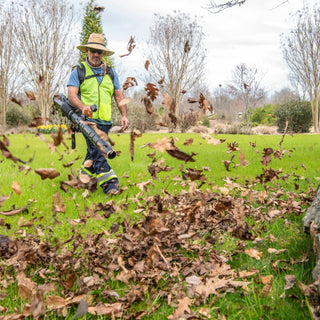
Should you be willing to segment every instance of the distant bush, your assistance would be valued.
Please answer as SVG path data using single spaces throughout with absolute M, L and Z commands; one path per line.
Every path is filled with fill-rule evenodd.
M 274 113 L 277 119 L 276 124 L 279 132 L 284 132 L 286 125 L 286 121 L 288 121 L 288 129 L 287 127 L 288 132 L 298 133 L 302 133 L 309 132 L 309 130 L 312 125 L 312 113 L 311 106 L 310 102 L 302 101 L 293 101 L 285 104 L 281 105 L 276 108 Z
M 147 130 L 154 130 L 158 128 L 157 124 L 156 124 L 158 119 L 159 122 L 159 117 L 156 113 L 154 114 L 150 114 L 147 112 L 145 107 L 143 103 L 140 104 L 136 102 L 132 102 L 128 108 L 127 113 L 128 111 L 128 117 L 130 121 L 130 127 L 134 128 L 140 131 L 140 132 L 144 132 Z M 121 116 L 120 112 L 115 110 L 115 111 L 112 116 L 114 125 L 120 125 Z
M 22 125 L 26 125 L 30 124 L 32 120 L 32 116 L 30 110 L 26 108 L 16 105 L 9 105 L 6 114 L 6 125 L 10 128 L 17 127 Z
M 197 125 L 201 116 L 199 111 L 191 111 L 182 114 L 179 116 L 178 123 L 180 130 L 183 133 L 187 131 L 187 130 Z M 209 124 L 209 119 L 208 122 Z
M 271 126 L 275 125 L 276 121 L 274 114 L 274 111 L 276 107 L 275 105 L 270 105 L 270 104 L 262 107 L 256 108 L 253 112 L 251 122 L 252 120 L 252 126 L 263 125 L 267 126 Z

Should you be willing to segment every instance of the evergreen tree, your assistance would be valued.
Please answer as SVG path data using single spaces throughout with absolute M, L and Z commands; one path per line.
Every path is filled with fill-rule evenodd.
M 102 23 L 101 19 L 100 10 L 96 10 L 97 6 L 95 2 L 95 0 L 90 0 L 86 7 L 82 26 L 82 30 L 80 36 L 80 41 L 82 45 L 85 45 L 88 41 L 88 39 L 91 33 L 100 33 L 104 34 L 102 28 Z M 81 51 L 80 54 L 79 58 L 79 62 L 84 61 L 86 58 L 86 52 Z M 111 65 L 112 64 L 109 56 L 104 56 L 102 60 L 109 65 Z M 107 45 L 107 40 L 105 36 L 106 42 L 106 47 Z

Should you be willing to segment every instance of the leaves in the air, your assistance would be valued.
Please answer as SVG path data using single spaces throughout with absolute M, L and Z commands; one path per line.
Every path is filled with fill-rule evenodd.
M 235 151 L 239 151 L 238 143 L 237 142 L 233 142 L 231 143 L 227 143 L 228 147 L 228 149 L 227 153 L 231 153 Z
M 14 97 L 10 97 L 10 99 L 8 99 L 14 103 L 19 104 L 17 105 L 22 106 L 22 104 L 21 100 L 18 100 L 18 99 Z
M 3 135 L 2 137 L 2 141 L 0 138 L 0 149 L 2 153 L 2 155 L 6 158 L 11 160 L 15 163 L 17 162 L 26 163 L 26 162 L 20 159 L 15 157 L 8 149 L 7 146 L 9 146 L 9 141 L 7 137 Z
M 170 139 L 165 137 L 153 143 L 148 143 L 148 146 L 161 152 L 165 151 L 173 157 L 177 159 L 182 160 L 186 162 L 192 162 L 196 161 L 193 158 L 196 154 L 192 152 L 191 154 L 188 154 L 182 151 L 174 144 L 174 140 L 172 138 Z
M 135 47 L 136 46 L 134 38 L 131 36 L 127 45 L 127 47 L 128 53 L 121 55 L 120 56 L 121 58 L 126 56 L 130 55 L 133 50 Z
M 166 171 L 170 171 L 174 168 L 168 166 L 164 164 L 164 160 L 163 159 L 157 162 L 158 163 L 153 163 L 148 166 L 148 170 L 154 180 L 156 180 L 158 179 L 157 174 L 158 173 L 163 171 L 168 172 Z
M 150 62 L 151 61 L 147 60 L 146 59 L 145 64 L 144 66 L 146 70 L 148 70 L 150 63 Z
M 175 104 L 174 99 L 172 99 L 169 95 L 165 94 L 163 94 L 162 104 L 165 106 L 168 112 L 169 113 L 173 113 L 175 109 Z
M 184 143 L 183 144 L 183 145 L 190 146 L 192 145 L 194 140 L 192 139 L 194 138 L 188 138 L 190 139 L 186 139 Z
M 28 100 L 37 100 L 37 95 L 33 92 L 29 91 L 25 91 L 25 92 L 27 96 Z
M 96 13 L 100 13 L 104 11 L 106 9 L 104 7 L 100 6 L 95 6 L 93 9 Z
M 231 168 L 230 167 L 233 162 L 232 162 L 235 156 L 236 155 L 232 155 L 230 160 L 222 160 L 222 163 L 223 161 L 225 167 L 227 171 L 230 171 Z
M 184 52 L 187 53 L 190 51 L 190 44 L 188 39 L 185 43 L 184 48 Z
M 130 101 L 130 98 L 125 98 L 121 100 L 118 104 L 119 107 L 127 105 Z
M 147 113 L 152 114 L 154 113 L 154 110 L 152 102 L 150 98 L 151 97 L 146 96 L 142 98 L 142 100 L 145 106 Z
M 128 77 L 125 82 L 124 82 L 122 86 L 123 90 L 126 90 L 131 87 L 139 85 L 138 84 L 138 83 L 135 77 Z
M 188 103 L 199 103 L 199 107 L 202 111 L 205 114 L 207 110 L 211 113 L 213 113 L 213 107 L 211 102 L 207 100 L 203 94 L 203 93 L 200 92 L 200 96 L 199 99 L 191 98 L 191 97 L 187 99 Z
M 39 175 L 40 175 L 41 179 L 44 180 L 50 178 L 48 179 L 53 179 L 59 176 L 60 176 L 60 174 L 56 169 L 52 168 L 38 168 L 40 169 L 36 169 L 35 172 L 36 173 Z
M 160 80 L 157 81 L 158 84 L 161 85 L 164 83 L 165 77 L 164 75 Z
M 213 107 L 210 101 L 207 100 L 203 94 L 203 93 L 200 92 L 200 98 L 199 100 L 200 108 L 203 112 L 205 114 L 207 109 L 211 114 L 213 111 Z
M 271 160 L 271 156 L 273 153 L 273 149 L 271 148 L 264 148 L 263 152 L 263 156 L 261 157 L 261 161 L 262 165 L 266 166 L 270 163 L 272 159 Z
M 150 101 L 154 101 L 157 97 L 159 93 L 159 89 L 155 85 L 151 83 L 147 83 L 145 89 L 146 93 L 147 91 L 147 96 L 152 100 Z
M 216 139 L 214 138 L 210 135 L 205 133 L 201 133 L 202 138 L 206 140 L 208 144 L 217 145 L 218 145 L 222 143 L 226 141 L 222 139 Z
M 29 125 L 29 127 L 36 127 L 34 128 L 41 126 L 45 124 L 45 122 L 50 121 L 48 120 L 50 119 L 46 118 L 40 116 L 36 116 L 38 117 L 35 117 Z
M 130 138 L 129 151 L 131 157 L 131 161 L 135 160 L 134 159 L 134 142 L 136 138 L 141 137 L 142 137 L 142 133 L 139 131 L 132 129 L 130 134 Z

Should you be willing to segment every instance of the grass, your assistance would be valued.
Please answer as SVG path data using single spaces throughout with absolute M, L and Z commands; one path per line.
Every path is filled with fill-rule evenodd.
M 37 227 L 44 232 L 43 239 L 58 239 L 62 241 L 68 239 L 74 227 L 83 235 L 99 233 L 103 230 L 108 230 L 117 223 L 127 220 L 132 224 L 144 218 L 144 213 L 137 210 L 146 205 L 147 198 L 157 195 L 176 194 L 189 190 L 189 185 L 181 180 L 181 172 L 189 168 L 202 170 L 208 180 L 200 189 L 215 191 L 231 184 L 247 185 L 251 189 L 259 191 L 266 190 L 270 193 L 280 190 L 284 193 L 278 203 L 280 209 L 288 198 L 298 199 L 301 193 L 307 198 L 313 195 L 309 190 L 317 187 L 320 174 L 319 160 L 320 154 L 320 147 L 317 135 L 302 135 L 286 136 L 281 146 L 286 152 L 281 159 L 272 159 L 269 167 L 278 172 L 280 178 L 289 173 L 289 178 L 276 180 L 262 184 L 255 183 L 256 177 L 262 174 L 264 167 L 260 161 L 264 148 L 280 149 L 281 136 L 220 135 L 214 138 L 226 141 L 216 146 L 207 143 L 199 134 L 145 134 L 135 141 L 134 162 L 130 158 L 129 148 L 130 134 L 113 134 L 109 136 L 115 143 L 115 150 L 121 150 L 120 156 L 110 162 L 113 169 L 118 175 L 123 192 L 119 195 L 107 198 L 100 189 L 90 194 L 88 198 L 83 198 L 83 190 L 71 189 L 66 194 L 60 187 L 60 181 L 67 181 L 72 168 L 76 175 L 85 155 L 85 144 L 81 135 L 77 135 L 77 150 L 72 150 L 60 145 L 55 152 L 51 152 L 46 142 L 31 134 L 9 135 L 10 145 L 9 150 L 16 157 L 27 162 L 24 168 L 0 155 L 0 196 L 11 196 L 0 208 L 1 212 L 30 205 L 25 212 L 8 217 L 0 215 L 4 223 L 0 223 L 0 233 L 14 237 L 20 237 L 24 231 L 37 236 Z M 302 213 L 289 212 L 277 219 L 256 219 L 247 215 L 246 220 L 252 233 L 264 241 L 242 241 L 221 230 L 214 229 L 212 233 L 204 231 L 205 235 L 218 238 L 215 244 L 207 251 L 214 250 L 228 258 L 228 263 L 235 271 L 259 269 L 259 275 L 250 279 L 249 291 L 235 289 L 232 293 L 227 291 L 217 295 L 211 295 L 204 301 L 195 302 L 191 308 L 195 311 L 210 314 L 212 319 L 304 319 L 310 318 L 309 298 L 302 293 L 296 284 L 292 289 L 284 290 L 285 284 L 284 275 L 295 274 L 298 283 L 313 284 L 312 273 L 315 262 L 310 237 L 302 232 Z M 162 294 L 169 282 L 164 278 L 156 284 L 152 284 L 141 301 L 134 302 L 124 314 L 124 318 L 144 312 L 142 319 L 164 319 L 173 313 L 175 309 Z M 157 173 L 158 179 L 154 181 L 148 171 L 148 166 L 153 160 L 147 155 L 155 151 L 145 145 L 171 135 L 176 140 L 174 144 L 186 153 L 196 152 L 195 162 L 185 163 L 157 150 L 156 160 L 164 159 L 164 164 L 171 167 L 171 171 Z M 6 293 L 0 304 L 13 314 L 16 307 L 21 310 L 25 302 L 18 295 L 17 285 L 13 283 L 6 288 L 5 280 L 15 276 L 15 270 L 11 270 L 12 274 L 3 274 L 1 270 L 5 270 L 5 260 L 0 261 L 0 293 Z M 119 209 L 107 219 L 101 220 L 87 219 L 85 224 L 76 224 L 96 203 L 105 203 L 113 200 Z M 47 179 L 43 180 L 33 171 L 39 168 L 55 168 L 61 175 L 53 180 Z M 61 195 L 66 208 L 64 213 L 57 213 L 55 217 L 52 212 L 52 198 L 57 191 Z M 198 251 L 187 251 L 187 247 L 201 248 L 201 244 L 190 241 L 185 248 L 180 248 L 180 253 L 195 261 L 200 256 Z M 239 152 L 228 153 L 228 145 L 236 142 L 249 164 L 245 166 L 236 166 L 239 162 Z M 273 275 L 272 287 L 266 298 L 261 293 L 264 286 L 259 276 Z M 109 280 L 107 287 L 122 296 L 127 287 L 123 282 Z M 246 255 L 240 247 L 253 248 L 263 253 L 263 258 L 258 260 Z M 262 208 L 266 212 L 275 208 L 267 202 L 252 204 L 258 208 Z M 36 269 L 31 269 L 29 274 L 36 283 L 41 284 L 41 280 Z M 93 293 L 98 301 L 104 301 L 103 288 Z M 21 189 L 20 195 L 12 191 L 12 181 L 17 181 Z M 269 248 L 288 249 L 278 255 L 267 252 Z M 229 159 L 234 155 L 230 171 L 226 170 L 223 161 Z M 29 228 L 21 228 L 22 218 L 26 221 L 33 221 L 33 226 Z M 241 192 L 236 188 L 228 191 L 230 195 L 236 195 L 241 199 Z M 192 137 L 194 141 L 191 146 L 183 146 L 184 141 Z M 72 319 L 76 308 L 68 309 L 67 318 Z M 59 315 L 52 313 L 47 319 L 60 319 Z M 142 190 L 140 184 L 149 181 L 148 187 Z M 51 141 L 50 135 L 46 135 L 46 140 Z M 173 203 L 171 207 L 166 209 L 176 209 Z M 73 161 L 72 167 L 65 166 Z M 249 143 L 255 143 L 256 147 L 252 147 Z M 95 318 L 88 314 L 87 319 Z M 66 140 L 67 145 L 71 145 L 70 141 Z

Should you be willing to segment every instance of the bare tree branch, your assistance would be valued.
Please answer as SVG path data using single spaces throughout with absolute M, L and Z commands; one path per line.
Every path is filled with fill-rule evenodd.
M 211 12 L 214 13 L 218 13 L 224 10 L 232 7 L 237 5 L 240 6 L 244 4 L 247 0 L 230 0 L 230 1 L 220 4 L 211 1 L 210 4 L 207 5 L 206 9 Z

